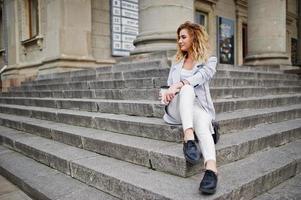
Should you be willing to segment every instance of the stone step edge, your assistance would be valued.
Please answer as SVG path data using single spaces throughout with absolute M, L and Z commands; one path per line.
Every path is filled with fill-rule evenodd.
M 83 183 L 78 180 L 74 179 L 67 175 L 29 158 L 19 153 L 13 151 L 3 146 L 0 146 L 0 174 L 4 176 L 11 181 L 27 194 L 34 199 L 55 199 L 59 198 L 61 200 L 79 199 L 94 200 L 100 200 L 104 199 L 111 200 L 119 200 L 112 196 L 97 189 L 87 185 Z M 22 165 L 18 165 L 14 164 L 16 160 L 21 161 Z M 38 170 L 42 176 L 34 176 Z M 24 171 L 26 171 L 27 175 L 24 175 Z M 28 176 L 29 173 L 33 176 Z
M 275 187 L 270 190 L 267 191 L 254 199 L 252 200 L 266 200 L 279 199 L 279 200 L 283 199 L 300 200 L 301 198 L 301 192 L 300 187 L 301 181 L 301 175 L 300 173 L 295 176 L 289 179 Z
M 201 165 L 191 168 L 187 166 L 182 153 L 182 144 L 173 144 L 169 142 L 159 141 L 146 138 L 138 138 L 134 136 L 124 135 L 116 133 L 104 131 L 96 131 L 89 128 L 78 128 L 82 131 L 77 132 L 73 131 L 74 126 L 70 125 L 63 125 L 60 123 L 54 123 L 50 124 L 43 120 L 31 120 L 25 117 L 18 117 L 16 119 L 5 117 L 9 120 L 21 125 L 16 125 L 20 131 L 23 131 L 69 145 L 98 153 L 102 155 L 109 156 L 125 161 L 151 168 L 157 170 L 184 177 L 190 176 L 198 172 L 202 167 Z M 241 140 L 233 146 L 229 140 L 229 136 L 227 137 L 228 143 L 223 142 L 222 147 L 218 144 L 216 148 L 219 153 L 220 151 L 221 157 L 217 152 L 218 158 L 219 164 L 224 164 L 235 160 L 242 159 L 250 154 L 268 147 L 276 146 L 290 141 L 294 138 L 298 138 L 295 132 L 301 130 L 301 126 L 290 129 L 284 129 L 278 132 L 272 129 L 269 133 L 273 133 L 271 134 L 249 139 Z M 271 141 L 274 143 L 265 144 L 257 149 L 251 148 L 253 143 L 258 140 L 267 140 L 276 136 L 278 137 Z M 117 148 L 122 152 L 130 152 L 124 157 L 120 157 L 118 152 L 114 154 Z M 244 149 L 243 153 L 238 154 L 232 153 L 231 156 L 236 155 L 236 158 L 229 156 L 228 152 L 235 152 L 240 149 Z M 243 132 L 230 135 L 235 141 Z M 277 138 L 281 140 L 287 133 L 288 135 L 285 141 L 278 141 Z M 102 135 L 102 140 L 100 136 L 95 138 L 95 132 Z M 98 148 L 95 143 L 105 147 L 106 151 L 100 147 Z M 139 145 L 136 143 L 147 144 L 148 147 Z M 124 138 L 116 143 L 116 138 Z M 285 124 L 289 122 L 281 122 L 277 124 Z M 244 150 L 248 148 L 250 148 L 247 153 Z M 104 135 L 109 135 L 112 137 L 108 138 Z M 221 141 L 225 136 L 221 135 Z M 42 134 L 37 134 L 41 132 L 45 132 Z M 123 142 L 123 140 L 132 142 Z M 178 152 L 174 150 L 178 148 Z M 163 162 L 163 166 L 159 165 Z M 293 122 L 295 120 L 289 120 Z M 264 125 L 268 127 L 270 125 Z M 248 130 L 244 131 L 248 133 Z M 70 129 L 70 131 L 65 129 Z M 223 158 L 224 155 L 226 159 Z
M 55 98 L 57 97 L 62 98 L 72 98 L 95 99 L 111 99 L 109 98 L 105 98 L 102 96 L 106 94 L 109 95 L 122 95 L 114 99 L 118 100 L 133 100 L 130 98 L 125 96 L 124 97 L 125 93 L 132 92 L 139 94 L 139 91 L 145 95 L 146 90 L 149 94 L 156 95 L 153 93 L 159 94 L 159 88 L 145 89 L 100 89 L 99 90 L 95 89 L 75 90 L 40 90 L 22 91 L 18 91 L 0 92 L 0 97 L 12 97 L 16 96 L 18 97 L 22 96 L 26 97 Z M 279 90 L 287 90 L 284 92 L 282 91 L 281 94 L 297 94 L 301 87 L 301 86 L 296 86 L 292 87 L 290 86 L 286 87 L 280 86 L 282 87 L 215 87 L 211 88 L 211 92 L 214 100 L 219 99 L 243 98 L 243 96 L 258 97 L 258 94 L 239 94 L 233 95 L 228 94 L 230 91 L 235 94 L 235 92 L 241 92 L 243 90 L 249 92 L 254 91 L 258 89 L 261 93 L 264 91 L 267 96 L 274 95 L 270 94 Z M 223 97 L 214 97 L 219 94 L 215 94 L 217 92 L 222 93 Z M 153 99 L 153 96 L 149 97 L 147 95 L 146 99 Z M 139 96 L 133 99 L 144 99 Z M 261 94 L 260 96 L 265 96 Z
M 177 192 L 174 184 L 178 185 L 181 181 L 181 187 L 190 186 L 193 181 L 196 186 L 195 179 L 200 180 L 199 176 L 184 179 L 179 177 L 176 177 L 136 166 L 129 164 L 125 164 L 119 161 L 101 156 L 87 155 L 78 158 L 74 160 L 72 159 L 65 160 L 62 155 L 56 148 L 53 155 L 48 152 L 42 153 L 41 149 L 30 148 L 37 154 L 38 161 L 42 155 L 46 155 L 54 159 L 57 158 L 68 163 L 67 164 L 70 168 L 64 172 L 79 180 L 106 192 L 110 192 L 110 194 L 123 199 L 127 195 L 139 195 L 143 198 L 150 197 L 163 199 L 175 197 L 178 199 L 188 199 L 182 197 L 188 194 L 180 193 L 181 194 L 170 193 L 171 190 L 162 187 L 163 181 L 170 184 L 164 184 L 165 187 L 174 189 L 172 192 Z M 300 158 L 290 155 L 286 150 L 295 145 L 299 141 L 297 141 L 278 148 L 274 148 L 270 150 L 262 152 L 240 161 L 238 161 L 234 164 L 225 165 L 219 169 L 219 173 L 222 177 L 220 181 L 221 187 L 226 187 L 230 185 L 230 189 L 219 188 L 217 193 L 209 199 L 214 199 L 227 196 L 237 195 L 237 192 L 244 188 L 243 193 L 250 195 L 249 199 L 265 191 L 296 174 L 296 170 L 300 163 Z M 248 180 L 241 183 L 242 174 L 237 168 L 245 165 L 256 167 L 252 171 L 257 172 L 257 174 L 252 173 L 254 176 L 247 176 Z M 231 174 L 233 179 L 237 178 L 241 181 L 235 185 L 221 183 L 230 181 L 224 177 Z M 262 180 L 265 187 L 260 186 L 261 190 L 250 190 L 254 193 L 245 192 L 252 188 L 257 186 Z M 262 166 L 269 164 L 269 171 L 266 169 L 262 172 Z M 160 179 L 160 185 L 149 184 L 159 179 Z M 268 161 L 272 159 L 275 163 L 272 166 Z M 189 190 L 189 196 L 196 193 Z M 109 164 L 109 168 L 107 168 L 104 164 Z M 28 151 L 26 156 L 31 156 Z M 29 150 L 25 144 L 24 148 Z M 232 175 L 236 172 L 236 177 Z M 126 192 L 130 189 L 130 193 Z M 175 196 L 173 195 L 183 195 L 181 196 Z M 256 166 L 255 161 L 259 167 Z M 50 167 L 56 167 L 55 165 Z M 258 175 L 258 169 L 260 171 Z M 109 188 L 114 188 L 113 190 Z
M 62 109 L 94 112 L 98 112 L 109 113 L 102 109 L 106 104 L 111 105 L 117 106 L 118 111 L 122 111 L 120 114 L 134 115 L 138 116 L 151 117 L 162 117 L 159 113 L 164 114 L 164 106 L 159 101 L 151 100 L 127 100 L 105 99 L 92 99 L 70 98 L 51 98 L 29 97 L 0 97 L 0 103 L 9 105 L 32 106 L 36 106 L 48 108 Z M 261 103 L 263 101 L 268 102 L 272 102 L 276 100 L 293 99 L 297 98 L 301 98 L 301 94 L 292 93 L 294 94 L 284 94 L 274 95 L 259 97 L 241 98 L 223 99 L 217 99 L 213 101 L 217 113 L 219 113 L 230 112 L 241 109 L 236 107 L 237 104 L 246 103 L 250 102 L 251 104 L 244 107 L 245 109 L 250 108 L 254 108 L 259 109 L 263 107 L 252 107 L 255 102 Z M 145 112 L 139 114 L 139 109 L 144 107 L 147 106 L 149 110 Z M 131 110 L 127 108 L 123 111 L 123 107 L 126 105 L 136 106 Z M 288 102 L 288 104 L 280 104 L 283 105 L 292 105 L 295 103 Z M 224 107 L 228 105 L 229 108 L 225 110 Z M 111 113 L 117 114 L 115 110 Z M 275 105 L 268 107 L 275 107 Z M 221 109 L 219 112 L 217 110 Z
M 8 99 L 25 100 L 31 100 L 36 101 L 34 100 L 49 101 L 69 101 L 82 102 L 80 101 L 87 102 L 99 103 L 98 102 L 104 103 L 108 102 L 109 103 L 124 103 L 131 104 L 129 103 L 138 104 L 161 104 L 159 100 L 158 101 L 154 100 L 134 100 L 114 99 L 96 99 L 68 98 L 62 98 L 52 97 L 54 98 L 48 97 L 43 98 L 41 97 L 10 97 L 0 96 L 0 99 L 5 99 L 10 100 Z M 280 98 L 301 97 L 301 93 L 290 93 L 286 94 L 268 95 L 265 96 L 259 97 L 248 97 L 230 98 L 232 99 L 224 98 L 220 98 L 212 101 L 215 103 L 232 102 L 244 101 L 253 100 L 262 100 L 278 98 Z
M 37 79 L 38 80 L 43 80 L 54 77 L 66 76 L 75 77 L 79 74 L 83 73 L 87 73 L 87 75 L 93 75 L 95 71 L 95 74 L 110 73 L 114 73 L 119 72 L 118 70 L 124 66 L 128 66 L 130 65 L 128 63 L 120 63 L 122 64 L 115 63 L 117 64 L 93 68 L 87 69 L 78 70 L 74 71 L 61 72 L 50 74 L 43 74 L 38 76 Z M 167 63 L 164 63 L 164 60 L 160 59 L 157 59 L 146 62 L 142 61 L 135 62 L 130 64 L 131 65 L 147 64 L 159 64 L 160 66 L 160 68 L 152 68 L 155 69 L 160 69 Z M 132 68 L 125 70 L 128 71 L 132 71 L 137 70 L 137 67 L 132 67 Z M 168 68 L 169 67 L 165 67 L 163 68 Z
M 65 73 L 67 76 L 62 78 L 69 78 L 82 77 L 91 75 L 95 75 L 97 77 L 98 75 L 109 74 L 125 73 L 129 73 L 138 71 L 142 71 L 161 70 L 168 70 L 171 68 L 167 67 L 161 67 L 163 68 L 158 68 L 142 69 L 138 70 L 136 69 L 132 71 L 131 70 L 125 71 L 120 71 L 112 72 L 114 71 L 107 72 L 103 72 L 97 73 L 97 69 L 96 67 L 95 73 L 91 74 L 83 75 L 76 75 L 76 72 L 75 75 L 70 74 L 70 72 L 65 72 L 59 73 L 58 72 L 59 76 L 61 76 Z M 217 65 L 217 73 L 218 71 L 227 72 L 237 72 L 248 73 L 261 74 L 268 75 L 266 74 L 277 75 L 283 75 L 287 76 L 296 77 L 295 75 L 287 74 L 286 74 L 281 71 L 277 72 L 271 71 L 266 71 L 256 70 L 254 71 L 237 69 L 225 68 L 219 68 Z M 41 79 L 37 79 L 37 81 L 42 80 L 53 80 L 53 78 L 45 78 Z M 55 79 L 59 79 L 63 77 L 56 77 Z M 89 70 L 92 71 L 94 70 Z M 89 71 L 88 69 L 87 71 Z
M 127 89 L 127 88 L 106 89 L 81 89 L 77 90 L 73 89 L 69 90 L 40 90 L 22 91 L 16 91 L 0 92 L 0 94 L 3 93 L 3 94 L 8 93 L 21 93 L 40 92 L 69 92 L 76 91 L 85 92 L 90 91 L 88 92 L 97 91 L 116 91 L 121 90 L 125 91 L 130 90 L 155 90 L 159 91 L 159 87 L 157 88 L 140 88 L 136 89 L 132 88 Z M 238 89 L 263 89 L 261 88 L 268 89 L 291 89 L 289 88 L 297 89 L 301 88 L 301 86 L 297 86 L 299 85 L 295 86 L 278 86 L 270 87 L 252 86 L 246 86 L 238 87 L 240 86 L 230 87 L 210 87 L 211 90 L 216 90 L 229 89 L 233 90 Z
M 68 81 L 57 83 L 41 83 L 27 84 L 23 84 L 19 87 L 12 88 L 12 90 L 17 89 L 18 89 L 21 87 L 34 87 L 62 85 L 66 85 L 67 86 L 71 84 L 71 85 L 82 84 L 87 84 L 87 85 L 99 83 L 117 82 L 122 82 L 133 81 L 146 80 L 151 79 L 152 81 L 159 80 L 159 81 L 162 80 L 167 79 L 167 77 L 163 77 L 156 76 L 149 78 L 150 77 L 138 78 L 121 79 L 103 80 L 94 80 L 74 81 Z M 274 79 L 264 79 L 258 78 L 260 79 L 244 78 L 240 78 L 222 77 L 215 77 L 217 78 L 213 78 L 212 81 L 216 80 L 217 81 L 223 80 L 228 81 L 250 81 L 252 80 L 260 82 L 265 81 L 270 82 L 275 81 L 279 81 L 280 83 L 284 82 L 288 82 L 295 83 L 299 82 L 299 80 L 294 80 Z
M 142 117 L 131 116 L 112 114 L 100 113 L 96 113 L 81 111 L 61 110 L 39 107 L 34 107 L 30 110 L 30 106 L 10 106 L 6 105 L 1 109 L 5 109 L 3 113 L 10 114 L 14 113 L 18 110 L 18 114 L 29 117 L 41 119 L 46 119 L 47 121 L 60 122 L 73 125 L 103 130 L 124 134 L 150 138 L 153 139 L 169 141 L 174 142 L 178 142 L 182 141 L 182 133 L 181 126 L 166 124 L 163 119 Z M 250 128 L 260 124 L 270 122 L 268 123 L 284 121 L 283 119 L 279 120 L 274 117 L 288 113 L 298 117 L 301 108 L 301 104 L 296 104 L 296 105 L 277 107 L 265 109 L 247 110 L 241 110 L 230 113 L 225 113 L 217 115 L 217 121 L 219 121 L 221 127 L 220 134 L 226 134 L 240 130 Z M 125 125 L 122 129 L 118 128 L 103 127 L 98 124 L 99 120 L 106 120 L 105 124 L 109 125 L 113 123 L 117 123 Z M 257 120 L 253 123 L 250 122 L 254 120 L 255 115 L 257 119 L 264 117 L 268 117 L 270 121 L 262 120 Z M 139 132 L 130 130 L 128 126 L 138 128 Z M 285 117 L 285 120 L 293 119 L 290 117 Z M 156 131 L 160 131 L 155 134 L 151 132 Z M 7 112 L 7 106 L 11 111 Z M 56 110 L 52 112 L 49 110 Z M 246 121 L 248 124 L 244 125 Z M 36 110 L 33 113 L 32 110 Z M 143 126 L 143 132 L 141 129 Z
M 130 116 L 122 114 L 100 113 L 74 110 L 62 109 L 34 106 L 15 105 L 7 104 L 0 104 L 0 106 L 14 109 L 18 109 L 32 111 L 48 112 L 58 114 L 63 114 L 79 116 L 95 118 L 95 117 L 100 118 L 104 118 L 113 120 L 126 121 L 149 123 L 154 124 L 170 126 L 174 126 L 176 125 L 171 125 L 164 122 L 163 118 L 155 118 L 136 116 Z M 230 120 L 241 119 L 247 117 L 251 117 L 255 115 L 267 114 L 273 112 L 278 112 L 299 109 L 301 109 L 301 104 L 293 104 L 295 105 L 281 106 L 271 108 L 253 109 L 242 109 L 231 112 L 217 114 L 216 118 L 218 122 L 226 120 Z M 237 116 L 241 114 L 244 116 Z

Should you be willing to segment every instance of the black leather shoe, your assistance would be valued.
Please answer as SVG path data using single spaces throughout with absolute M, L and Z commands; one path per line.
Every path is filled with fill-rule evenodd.
M 195 140 L 189 140 L 185 143 L 184 141 L 183 150 L 186 161 L 190 163 L 191 164 L 196 164 L 200 162 L 201 155 L 196 143 Z
M 200 184 L 199 190 L 203 193 L 208 194 L 214 194 L 216 190 L 217 184 L 217 180 L 218 182 L 217 176 L 215 172 L 211 170 L 206 170 L 203 178 Z

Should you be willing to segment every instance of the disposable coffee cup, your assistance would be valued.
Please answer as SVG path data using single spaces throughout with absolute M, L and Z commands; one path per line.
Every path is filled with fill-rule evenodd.
M 161 85 L 160 90 L 161 98 L 166 91 L 167 93 L 167 91 L 169 88 L 169 86 L 162 86 Z M 165 104 L 163 101 L 163 97 L 161 100 L 162 105 L 163 104 Z

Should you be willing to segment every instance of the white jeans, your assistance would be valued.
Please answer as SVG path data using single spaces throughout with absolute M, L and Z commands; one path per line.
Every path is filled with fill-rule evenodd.
M 189 128 L 192 128 L 195 132 L 199 140 L 199 144 L 204 158 L 205 164 L 207 160 L 212 160 L 216 161 L 216 157 L 215 146 L 212 135 L 213 129 L 210 116 L 199 104 L 195 95 L 194 88 L 190 85 L 186 85 L 181 88 L 181 90 L 178 95 L 176 95 L 167 107 L 167 113 L 177 121 L 181 123 L 184 131 Z

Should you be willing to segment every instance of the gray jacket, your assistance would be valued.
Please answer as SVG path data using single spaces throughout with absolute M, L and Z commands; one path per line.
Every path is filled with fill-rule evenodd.
M 210 57 L 207 62 L 208 63 L 198 63 L 196 64 L 197 68 L 194 73 L 194 75 L 186 79 L 189 81 L 190 85 L 194 86 L 195 93 L 200 104 L 209 115 L 211 116 L 212 120 L 215 120 L 215 111 L 212 99 L 210 94 L 209 85 L 210 80 L 212 79 L 216 71 L 217 59 L 216 57 Z M 184 61 L 184 59 L 179 62 L 173 65 L 170 70 L 167 82 L 168 86 L 169 86 L 180 81 L 181 75 L 181 71 Z M 166 112 L 163 118 L 166 122 L 171 123 L 174 121 Z

